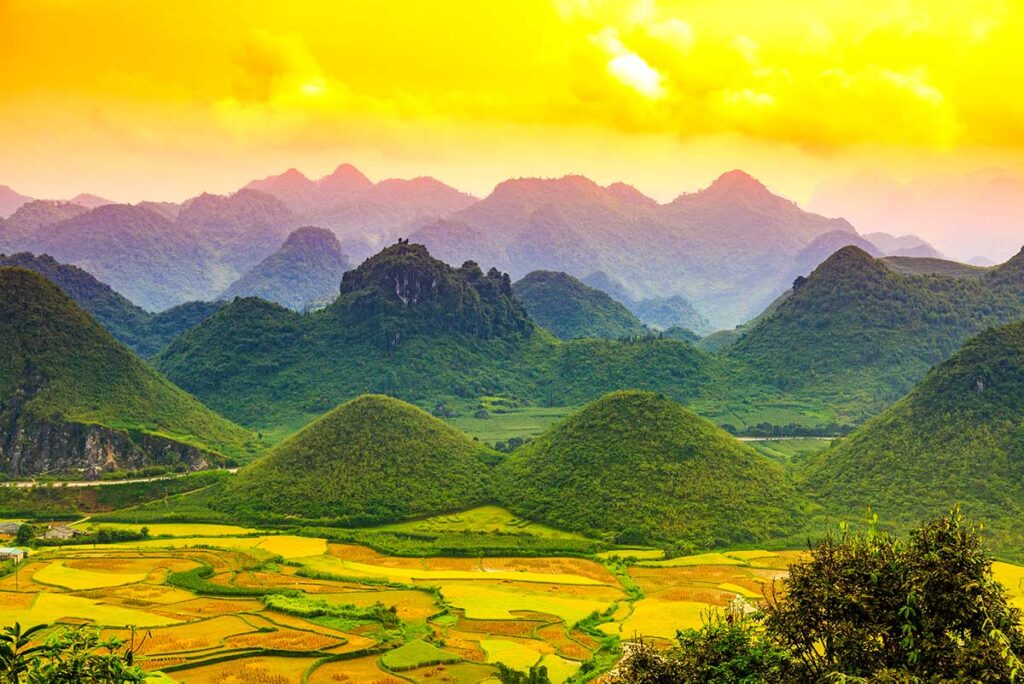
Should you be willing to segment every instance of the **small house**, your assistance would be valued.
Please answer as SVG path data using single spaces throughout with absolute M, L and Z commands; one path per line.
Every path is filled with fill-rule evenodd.
M 6 522 L 4 523 L 0 523 L 0 536 L 15 536 L 22 523 L 12 522 Z
M 84 534 L 82 531 L 62 525 L 54 525 L 49 528 L 43 536 L 44 539 L 49 540 L 68 540 L 80 535 Z
M 17 564 L 21 563 L 25 557 L 25 551 L 17 548 L 4 547 L 0 547 L 0 562 L 12 560 Z

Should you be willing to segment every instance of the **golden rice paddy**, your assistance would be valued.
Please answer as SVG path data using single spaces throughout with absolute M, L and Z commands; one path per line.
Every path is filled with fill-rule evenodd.
M 164 671 L 157 684 L 299 684 L 405 684 L 494 684 L 498 662 L 520 669 L 543 664 L 553 682 L 563 683 L 599 652 L 607 638 L 673 640 L 678 630 L 699 626 L 709 613 L 737 601 L 756 604 L 801 553 L 758 550 L 708 553 L 663 561 L 647 550 L 626 550 L 615 558 L 396 558 L 359 545 L 326 543 L 324 539 L 262 533 L 230 526 L 150 525 L 151 532 L 177 536 L 120 544 L 42 549 L 11 575 L 0 578 L 0 624 L 93 623 L 107 634 L 129 639 L 134 625 L 138 659 L 148 671 Z M 523 522 L 480 508 L 470 515 L 446 516 L 428 523 L 439 528 L 494 525 L 515 527 Z M 1024 568 L 997 562 L 993 569 L 1015 603 L 1024 607 Z M 268 609 L 261 595 L 285 590 L 298 599 L 294 613 Z M 391 610 L 402 626 L 388 627 L 365 611 L 378 604 Z M 199 585 L 190 570 L 207 567 Z M 626 587 L 638 587 L 642 595 L 630 594 Z M 303 570 L 325 574 L 304 578 Z M 401 662 L 400 673 L 387 667 Z M 622 558 L 631 559 L 624 574 Z

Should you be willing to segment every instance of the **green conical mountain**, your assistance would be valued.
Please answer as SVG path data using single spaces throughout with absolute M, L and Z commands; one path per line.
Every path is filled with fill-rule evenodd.
M 492 269 L 485 273 L 472 261 L 456 269 L 431 257 L 421 245 L 399 244 L 390 247 L 345 274 L 338 297 L 329 307 L 305 316 L 257 299 L 238 299 L 173 342 L 154 362 L 162 372 L 206 403 L 236 421 L 263 430 L 295 429 L 343 401 L 366 393 L 381 393 L 433 407 L 439 401 L 470 411 L 480 397 L 496 395 L 551 405 L 583 403 L 614 389 L 633 387 L 668 392 L 679 398 L 696 397 L 720 380 L 717 362 L 681 340 L 606 341 L 582 340 L 562 343 L 535 325 L 512 292 L 508 277 Z
M 334 233 L 321 228 L 308 226 L 294 230 L 278 250 L 250 269 L 237 281 L 224 291 L 219 298 L 229 300 L 239 297 L 258 297 L 298 311 L 310 308 L 312 304 L 322 301 L 333 301 L 344 273 L 351 267 Z
M 794 532 L 801 520 L 801 503 L 780 467 L 708 422 L 661 395 L 635 391 L 612 393 L 594 402 L 516 452 L 498 468 L 502 501 L 517 514 L 564 529 L 609 537 L 623 543 L 645 543 L 684 540 L 698 546 L 757 542 Z
M 203 320 L 221 307 L 221 303 L 207 302 L 188 302 L 155 314 L 145 311 L 79 267 L 58 262 L 48 255 L 37 255 L 23 252 L 7 256 L 0 254 L 0 266 L 15 266 L 35 271 L 60 287 L 76 304 L 84 309 L 118 340 L 143 357 L 150 357 L 169 343 L 174 337 Z
M 780 302 L 773 312 L 751 327 L 726 351 L 729 357 L 750 365 L 761 379 L 786 391 L 825 397 L 830 402 L 844 404 L 855 418 L 869 415 L 903 396 L 933 365 L 950 357 L 969 337 L 988 327 L 1024 317 L 1024 278 L 1014 277 L 1015 260 L 975 278 L 937 273 L 914 273 L 901 264 L 900 272 L 856 247 L 845 247 L 834 254 L 806 278 L 797 279 L 791 296 Z
M 135 357 L 52 283 L 28 269 L 0 267 L 0 374 L 0 464 L 9 474 L 20 475 L 47 472 L 85 472 L 94 474 L 102 470 L 139 467 L 155 463 L 199 467 L 230 457 L 239 459 L 252 453 L 252 434 L 216 415 Z
M 512 285 L 513 291 L 536 323 L 563 339 L 595 338 L 604 339 L 616 339 L 644 334 L 649 331 L 625 306 L 603 292 L 590 287 L 566 273 L 549 271 L 533 271 Z
M 496 454 L 419 409 L 398 400 L 378 395 L 363 395 L 336 408 L 269 451 L 265 457 L 241 471 L 212 506 L 249 519 L 293 517 L 336 521 L 351 524 L 368 524 L 461 510 L 485 503 L 489 497 L 490 473 Z
M 911 523 L 946 512 L 953 503 L 963 503 L 967 512 L 991 525 L 1018 526 L 1024 511 L 1024 321 L 988 330 L 967 342 L 955 356 L 934 368 L 910 394 L 808 464 L 807 473 L 808 485 L 825 507 L 838 514 L 862 516 L 870 505 L 884 520 Z

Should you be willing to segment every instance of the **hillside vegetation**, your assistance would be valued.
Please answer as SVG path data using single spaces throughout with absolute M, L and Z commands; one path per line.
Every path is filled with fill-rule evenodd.
M 330 303 L 336 295 L 344 272 L 351 267 L 335 235 L 327 230 L 310 226 L 297 229 L 290 234 L 278 250 L 247 271 L 217 298 L 231 301 L 236 297 L 259 297 L 297 311 L 308 309 L 314 303 L 325 300 Z
M 0 266 L 15 266 L 35 271 L 61 288 L 75 303 L 86 311 L 117 339 L 142 357 L 148 358 L 164 347 L 180 333 L 200 322 L 220 308 L 222 304 L 210 302 L 188 302 L 155 314 L 145 311 L 79 267 L 58 262 L 48 255 L 35 255 L 24 252 L 7 256 L 0 254 Z
M 534 321 L 563 340 L 585 338 L 616 339 L 646 334 L 648 329 L 625 306 L 603 292 L 587 286 L 577 279 L 562 272 L 534 271 L 513 284 L 513 291 Z
M 300 518 L 352 525 L 374 524 L 467 509 L 488 502 L 490 491 L 490 469 L 498 455 L 417 408 L 385 396 L 369 395 L 347 402 L 272 449 L 264 458 L 239 472 L 221 495 L 214 496 L 210 506 L 246 520 Z
M 653 393 L 627 391 L 612 393 L 591 404 L 514 453 L 498 468 L 502 501 L 514 512 L 559 528 L 607 538 L 622 543 L 686 542 L 695 547 L 759 542 L 793 533 L 801 522 L 801 502 L 781 468 L 720 429 L 668 399 Z
M 781 301 L 772 313 L 747 329 L 726 352 L 728 357 L 752 367 L 760 380 L 792 394 L 816 396 L 861 418 L 870 415 L 903 396 L 933 365 L 947 359 L 971 336 L 990 326 L 999 325 L 1024 316 L 1024 278 L 1020 276 L 1024 254 L 976 278 L 945 275 L 932 272 L 912 274 L 901 266 L 902 273 L 853 246 L 836 252 L 807 278 L 797 280 L 792 295 Z
M 36 273 L 20 268 L 0 268 L 0 355 L 0 410 L 7 458 L 20 454 L 13 436 L 38 435 L 43 439 L 57 427 L 67 423 L 102 426 L 125 432 L 129 439 L 137 441 L 136 435 L 152 435 L 192 446 L 210 454 L 246 458 L 255 451 L 252 434 L 215 414 L 131 354 L 52 283 Z
M 421 245 L 395 244 L 346 274 L 336 302 L 306 317 L 258 299 L 239 299 L 182 336 L 154 360 L 160 370 L 211 406 L 238 422 L 263 429 L 296 428 L 343 400 L 367 393 L 381 393 L 433 407 L 440 401 L 471 407 L 483 396 L 500 396 L 547 405 L 571 405 L 588 401 L 616 388 L 635 387 L 666 392 L 680 399 L 698 396 L 721 375 L 720 363 L 681 340 L 645 340 L 630 342 L 583 340 L 563 343 L 536 327 L 512 292 L 508 277 L 493 270 L 486 273 L 470 262 L 457 269 L 432 258 Z
M 870 506 L 886 521 L 911 523 L 946 511 L 953 503 L 962 503 L 967 513 L 1003 534 L 1013 534 L 1020 542 L 1019 524 L 1024 508 L 1024 322 L 985 331 L 968 342 L 957 354 L 937 367 L 906 397 L 829 450 L 811 459 L 806 472 L 809 488 L 824 506 L 838 514 L 863 514 Z

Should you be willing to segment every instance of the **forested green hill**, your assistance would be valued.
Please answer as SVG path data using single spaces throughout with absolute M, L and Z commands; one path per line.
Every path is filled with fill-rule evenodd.
M 827 509 L 837 514 L 862 516 L 869 506 L 885 521 L 912 523 L 945 512 L 954 503 L 962 503 L 966 511 L 1002 533 L 1024 539 L 1019 529 L 1024 509 L 1024 322 L 985 331 L 968 342 L 954 357 L 936 367 L 910 394 L 831 449 L 810 460 L 806 473 L 809 489 Z
M 500 456 L 417 408 L 386 396 L 366 395 L 343 404 L 272 449 L 257 462 L 241 470 L 222 493 L 210 498 L 212 508 L 230 513 L 238 519 L 268 521 L 297 518 L 353 525 L 373 524 L 468 509 L 489 501 L 491 467 Z
M 23 472 L 35 472 L 38 460 L 49 461 L 55 470 L 75 469 L 101 455 L 89 453 L 89 446 L 80 444 L 83 434 L 65 425 L 95 425 L 117 431 L 117 435 L 103 434 L 112 443 L 110 458 L 116 457 L 118 449 L 137 455 L 137 448 L 158 449 L 156 443 L 147 446 L 145 436 L 176 442 L 216 457 L 249 458 L 256 450 L 254 435 L 218 416 L 134 356 L 51 282 L 30 270 L 8 267 L 0 269 L 0 381 L 0 443 L 8 466 Z
M 503 396 L 539 404 L 570 405 L 592 400 L 611 390 L 632 387 L 662 391 L 682 400 L 697 397 L 720 379 L 725 365 L 681 340 L 643 340 L 624 342 L 600 340 L 560 341 L 536 326 L 512 294 L 508 277 L 493 270 L 485 273 L 471 262 L 456 269 L 432 258 L 422 246 L 403 244 L 390 247 L 346 275 L 339 298 L 326 309 L 304 316 L 257 299 L 239 299 L 179 338 L 154 361 L 163 372 L 211 406 L 242 424 L 267 429 L 297 428 L 341 402 L 366 393 L 381 393 L 432 407 L 439 401 L 470 406 L 483 396 Z
M 513 291 L 536 323 L 563 340 L 585 338 L 616 339 L 646 334 L 649 330 L 625 306 L 603 292 L 590 287 L 568 274 L 550 271 L 533 271 L 513 284 Z
M 729 357 L 750 367 L 758 379 L 787 393 L 815 396 L 860 417 L 872 415 L 904 395 L 934 365 L 948 358 L 971 336 L 986 328 L 1024 317 L 1024 279 L 1020 275 L 1024 256 L 1020 255 L 1000 267 L 971 278 L 932 273 L 910 274 L 905 266 L 901 273 L 853 246 L 837 251 L 806 279 L 798 279 L 791 296 L 781 302 L 773 313 L 751 327 L 725 352 Z
M 610 394 L 579 411 L 512 455 L 499 468 L 500 499 L 514 512 L 562 529 L 609 538 L 620 543 L 688 542 L 695 548 L 729 544 L 756 543 L 793 533 L 802 522 L 803 505 L 781 468 L 717 427 L 659 394 L 626 390 Z

